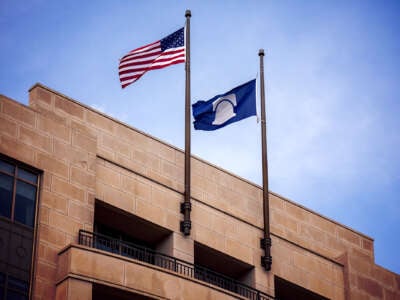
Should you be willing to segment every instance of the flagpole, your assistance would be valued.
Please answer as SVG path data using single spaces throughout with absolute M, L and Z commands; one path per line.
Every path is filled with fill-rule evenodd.
M 261 240 L 261 248 L 265 250 L 264 256 L 261 257 L 261 264 L 266 271 L 270 271 L 272 262 L 271 249 L 270 225 L 269 220 L 269 209 L 268 176 L 267 144 L 266 127 L 266 117 L 265 98 L 264 75 L 264 50 L 260 48 L 259 52 L 260 62 L 260 85 L 261 107 L 261 124 L 262 146 L 262 161 L 263 183 L 263 203 L 264 225 L 264 236 Z
M 186 55 L 185 70 L 186 75 L 185 96 L 185 179 L 184 184 L 185 188 L 184 195 L 184 201 L 181 205 L 181 212 L 184 216 L 184 220 L 180 222 L 180 229 L 183 234 L 187 236 L 190 235 L 191 223 L 190 217 L 191 207 L 191 139 L 191 123 L 190 125 L 191 117 L 190 110 L 191 106 L 190 95 L 190 25 L 191 11 L 187 9 L 185 13 L 186 21 L 186 34 L 185 38 L 186 48 Z

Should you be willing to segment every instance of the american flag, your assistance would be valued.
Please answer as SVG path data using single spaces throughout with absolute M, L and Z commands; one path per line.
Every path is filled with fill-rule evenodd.
M 133 50 L 121 58 L 119 66 L 119 75 L 122 88 L 124 88 L 137 80 L 149 70 L 160 69 L 171 65 L 185 62 L 184 28 L 182 28 L 160 40 Z

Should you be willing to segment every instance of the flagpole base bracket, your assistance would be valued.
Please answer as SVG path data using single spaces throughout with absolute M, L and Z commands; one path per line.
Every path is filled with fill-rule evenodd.
M 270 248 L 272 244 L 272 242 L 271 238 L 261 238 L 260 241 L 260 248 L 265 250 L 268 246 Z
M 263 268 L 267 271 L 270 271 L 271 270 L 272 260 L 272 256 L 268 255 L 270 256 L 262 256 L 261 259 L 261 264 Z
M 270 254 L 272 242 L 271 238 L 267 237 L 260 239 L 260 248 L 265 250 L 265 255 L 261 257 L 261 264 L 263 268 L 267 271 L 270 271 L 271 269 L 272 261 L 272 257 Z
M 190 235 L 191 223 L 191 221 L 189 220 L 185 220 L 180 222 L 180 229 L 182 233 L 186 236 Z
M 182 202 L 180 205 L 180 211 L 183 215 L 186 211 L 189 211 L 190 212 L 192 208 L 191 202 Z

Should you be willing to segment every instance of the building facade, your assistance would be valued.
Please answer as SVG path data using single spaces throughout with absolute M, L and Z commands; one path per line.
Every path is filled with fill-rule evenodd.
M 184 236 L 180 231 L 180 222 L 183 218 L 179 209 L 184 197 L 184 155 L 182 151 L 46 87 L 37 83 L 29 90 L 29 107 L 0 95 L 0 299 L 150 299 L 400 299 L 400 276 L 374 264 L 374 244 L 371 238 L 326 218 L 274 193 L 270 192 L 270 219 L 273 263 L 271 271 L 264 271 L 260 261 L 263 251 L 260 247 L 260 240 L 263 236 L 262 191 L 260 187 L 227 172 L 198 158 L 192 157 L 192 187 L 191 236 Z

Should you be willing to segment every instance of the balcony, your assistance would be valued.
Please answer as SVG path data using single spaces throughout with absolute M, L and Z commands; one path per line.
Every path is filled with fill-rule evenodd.
M 148 248 L 131 243 L 126 242 L 100 234 L 80 230 L 79 235 L 79 244 L 89 247 L 109 252 L 156 266 L 179 274 L 191 278 L 196 279 L 234 293 L 246 298 L 256 300 L 263 300 L 274 299 L 273 297 L 253 288 L 228 277 L 203 267 L 160 253 Z

